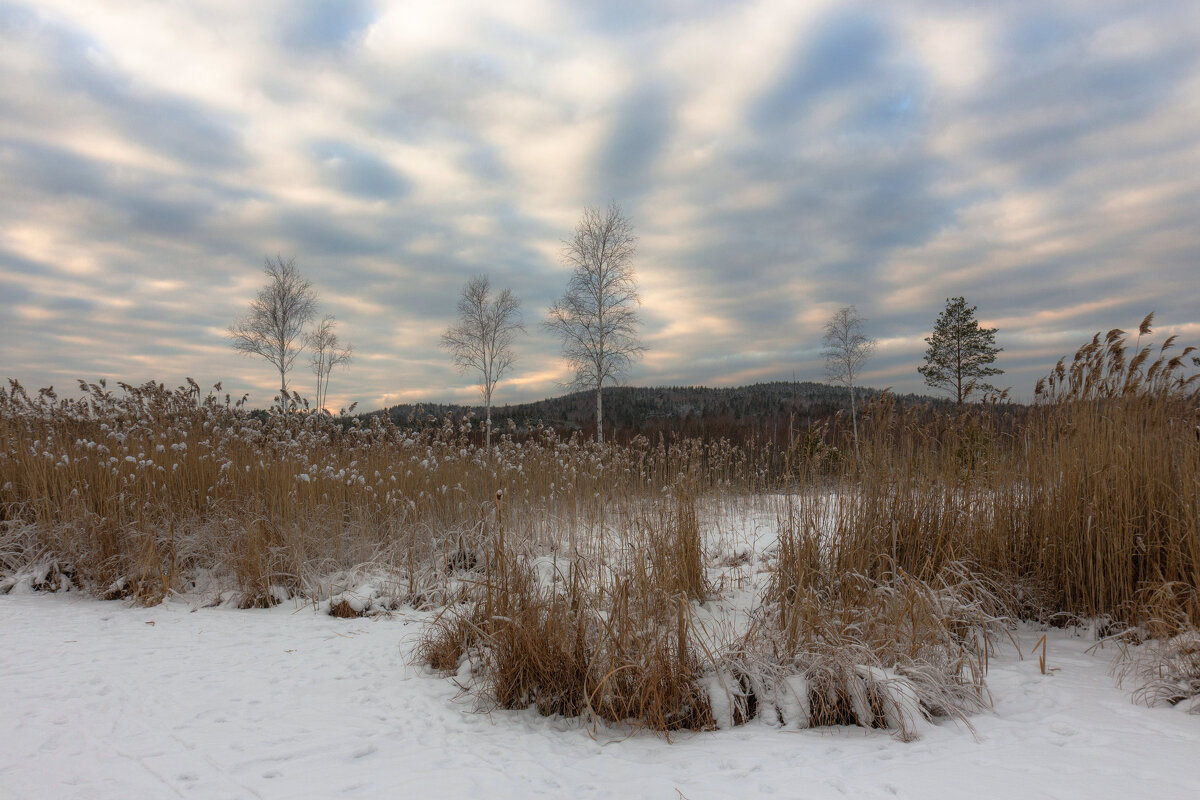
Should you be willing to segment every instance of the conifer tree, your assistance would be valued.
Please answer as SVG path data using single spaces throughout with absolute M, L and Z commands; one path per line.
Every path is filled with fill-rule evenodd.
M 991 366 L 1002 349 L 995 344 L 996 328 L 981 328 L 975 317 L 976 306 L 967 307 L 964 297 L 947 298 L 947 305 L 938 318 L 931 336 L 925 339 L 929 346 L 925 355 L 925 363 L 917 369 L 924 376 L 926 385 L 948 391 L 955 399 L 959 410 L 973 392 L 996 391 L 994 387 L 980 379 L 1000 374 L 1004 371 Z

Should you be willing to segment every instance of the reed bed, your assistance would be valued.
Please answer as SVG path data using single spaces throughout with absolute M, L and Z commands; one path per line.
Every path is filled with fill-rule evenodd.
M 712 728 L 711 710 L 700 680 L 705 659 L 693 636 L 693 603 L 703 599 L 706 589 L 700 557 L 701 541 L 692 498 L 680 493 L 675 499 L 656 503 L 601 536 L 587 536 L 575 542 L 575 555 L 560 562 L 510 544 L 502 527 L 493 534 L 475 587 L 466 602 L 447 609 L 428 629 L 418 657 L 440 670 L 460 674 L 486 703 L 502 708 L 536 707 L 541 713 L 611 722 L 626 722 L 662 731 Z
M 934 424 L 914 424 L 910 412 L 897 412 L 886 400 L 865 411 L 865 438 L 859 475 L 840 496 L 843 510 L 836 533 L 840 568 L 876 576 L 893 564 L 908 573 L 928 580 L 950 561 L 968 561 L 1011 585 L 1027 601 L 1026 616 L 1042 615 L 1045 619 L 1106 618 L 1131 625 L 1147 625 L 1158 619 L 1182 620 L 1193 627 L 1200 623 L 1195 587 L 1200 584 L 1200 393 L 1199 375 L 1187 373 L 1191 346 L 1172 356 L 1172 338 L 1157 346 L 1130 344 L 1128 335 L 1116 329 L 1080 348 L 1071 364 L 1063 362 L 1038 387 L 1038 403 L 1020 413 L 1016 424 L 986 406 Z M 1192 587 L 1190 593 L 1163 589 L 1177 586 Z M 1148 318 L 1139 336 L 1150 334 Z
M 328 575 L 375 563 L 400 574 L 412 600 L 441 587 L 456 558 L 468 557 L 500 491 L 507 515 L 530 541 L 551 547 L 676 486 L 707 492 L 751 492 L 763 480 L 750 451 L 721 442 L 639 440 L 626 448 L 601 447 L 581 438 L 564 439 L 544 428 L 519 443 L 505 436 L 490 451 L 470 445 L 471 421 L 429 421 L 419 429 L 400 429 L 382 417 L 348 420 L 318 414 L 251 414 L 242 403 L 212 392 L 203 398 L 194 384 L 171 391 L 155 383 L 112 391 L 102 384 L 84 384 L 81 399 L 60 399 L 48 388 L 32 397 L 16 382 L 0 392 L 0 515 L 4 572 L 11 574 L 39 558 L 71 571 L 73 583 L 103 596 L 130 596 L 155 603 L 168 592 L 194 590 L 197 572 L 231 581 L 245 605 L 266 605 L 288 596 L 313 596 Z
M 81 397 L 63 400 L 47 389 L 32 396 L 16 382 L 0 390 L 0 591 L 84 589 L 102 597 L 152 604 L 175 592 L 251 607 L 302 597 L 344 617 L 393 610 L 404 604 L 435 610 L 418 657 L 473 689 L 485 706 L 515 708 L 669 731 L 759 722 L 791 727 L 855 723 L 911 739 L 938 717 L 962 721 L 987 704 L 987 662 L 1017 619 L 1058 626 L 1088 620 L 1122 641 L 1123 669 L 1144 701 L 1179 703 L 1198 696 L 1195 637 L 1200 625 L 1200 385 L 1194 348 L 1142 343 L 1152 334 L 1148 317 L 1134 337 L 1118 330 L 1097 336 L 1040 383 L 1034 405 L 1016 408 L 997 400 L 950 415 L 897 407 L 885 393 L 864 409 L 857 457 L 837 424 L 797 431 L 783 453 L 770 443 L 657 439 L 602 446 L 542 428 L 480 448 L 470 420 L 430 420 L 402 429 L 381 416 L 349 420 L 316 413 L 264 414 L 193 383 L 180 387 L 81 384 Z M 775 508 L 766 547 L 715 547 L 710 533 L 765 502 Z

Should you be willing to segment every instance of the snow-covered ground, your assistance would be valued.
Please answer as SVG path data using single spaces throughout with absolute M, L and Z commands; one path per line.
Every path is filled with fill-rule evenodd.
M 506 797 L 723 798 L 753 796 L 887 798 L 1200 798 L 1200 717 L 1175 709 L 1137 707 L 1108 674 L 1110 652 L 1085 653 L 1092 641 L 1051 630 L 1047 676 L 1029 654 L 1041 631 L 1018 631 L 1024 661 L 1009 644 L 1002 647 L 987 676 L 995 708 L 972 719 L 976 732 L 947 722 L 935 726 L 918 742 L 902 743 L 882 732 L 851 728 L 782 731 L 763 722 L 721 732 L 676 735 L 668 742 L 653 733 L 588 728 L 575 721 L 541 718 L 531 711 L 480 713 L 452 682 L 410 663 L 424 614 L 408 611 L 371 619 L 335 619 L 315 607 L 289 604 L 269 610 L 199 609 L 177 599 L 147 610 L 73 594 L 0 596 L 0 798 L 165 798 Z

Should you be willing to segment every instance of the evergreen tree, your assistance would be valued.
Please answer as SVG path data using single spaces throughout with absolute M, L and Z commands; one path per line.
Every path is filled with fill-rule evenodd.
M 1003 374 L 1003 370 L 991 366 L 1002 348 L 995 346 L 996 328 L 981 328 L 975 317 L 976 306 L 967 307 L 964 297 L 947 298 L 947 305 L 936 321 L 932 335 L 925 339 L 929 346 L 925 355 L 925 363 L 917 369 L 924 376 L 926 385 L 946 390 L 954 397 L 959 409 L 974 391 L 995 391 L 995 387 L 979 379 L 994 375 Z

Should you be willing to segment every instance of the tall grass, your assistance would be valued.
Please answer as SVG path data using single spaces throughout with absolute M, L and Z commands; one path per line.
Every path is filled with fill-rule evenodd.
M 572 557 L 560 563 L 515 546 L 500 527 L 490 539 L 477 583 L 466 603 L 448 609 L 428 628 L 419 656 L 439 669 L 469 673 L 480 696 L 500 708 L 522 708 L 534 704 L 542 713 L 637 724 L 664 731 L 713 727 L 709 702 L 700 684 L 704 661 L 693 635 L 693 601 L 703 599 L 705 588 L 700 558 L 701 541 L 691 498 L 682 493 L 653 504 L 603 536 L 593 535 L 577 539 Z
M 522 536 L 546 545 L 604 525 L 604 519 L 673 487 L 719 492 L 752 491 L 761 480 L 749 451 L 720 442 L 639 440 L 627 448 L 600 447 L 580 438 L 564 440 L 547 428 L 519 445 L 504 437 L 491 451 L 469 445 L 469 423 L 449 420 L 417 430 L 400 429 L 381 417 L 349 421 L 318 414 L 253 415 L 239 402 L 211 393 L 202 399 L 194 384 L 171 391 L 155 384 L 122 387 L 118 394 L 102 384 L 81 385 L 83 397 L 63 400 L 47 389 L 32 397 L 15 381 L 0 391 L 0 515 L 10 535 L 30 544 L 21 553 L 39 552 L 70 566 L 80 583 L 100 593 L 128 591 L 152 602 L 183 585 L 200 568 L 233 577 L 245 603 L 262 606 L 281 594 L 312 593 L 319 576 L 365 563 L 385 563 L 407 573 L 404 581 L 418 594 L 430 571 L 445 572 L 447 559 L 470 545 L 500 490 L 509 518 L 521 522 Z
M 1200 471 L 1198 375 L 1186 373 L 1190 347 L 1172 356 L 1173 338 L 1158 346 L 1131 346 L 1126 333 L 1116 330 L 1095 338 L 1038 385 L 1038 402 L 1020 416 L 1018 425 L 1001 426 L 987 407 L 973 409 L 935 425 L 914 425 L 910 412 L 898 412 L 885 401 L 867 410 L 861 471 L 840 493 L 841 514 L 836 534 L 840 568 L 875 575 L 894 566 L 929 580 L 947 563 L 969 561 L 989 575 L 999 575 L 1047 616 L 1107 617 L 1131 624 L 1149 624 L 1158 619 L 1182 619 L 1200 625 L 1195 587 L 1200 585 Z M 1141 328 L 1141 336 L 1149 335 L 1149 318 Z
M 240 401 L 186 387 L 81 385 L 82 397 L 62 400 L 48 389 L 31 396 L 16 382 L 0 392 L 0 590 L 84 588 L 100 596 L 154 603 L 173 592 L 209 594 L 215 600 L 262 607 L 292 596 L 324 601 L 336 616 L 404 603 L 438 609 L 418 656 L 438 669 L 457 673 L 486 703 L 672 731 L 764 721 L 789 727 L 856 723 L 910 738 L 939 716 L 962 720 L 988 703 L 985 678 L 990 657 L 1016 618 L 1052 624 L 1097 618 L 1122 637 L 1146 702 L 1178 702 L 1197 693 L 1195 633 L 1200 624 L 1200 383 L 1194 349 L 1142 342 L 1152 335 L 1149 316 L 1134 337 L 1117 330 L 1096 337 L 1039 383 L 1036 402 L 1025 409 L 990 403 L 950 415 L 897 406 L 886 393 L 864 408 L 858 458 L 840 446 L 837 426 L 795 431 L 790 445 L 637 438 L 616 447 L 540 429 L 518 441 L 507 435 L 489 450 L 474 443 L 470 419 L 400 429 L 384 418 L 336 419 L 320 413 L 251 415 Z M 765 501 L 777 511 L 766 552 L 717 553 L 705 532 Z M 730 593 L 742 592 L 747 616 L 720 612 Z

